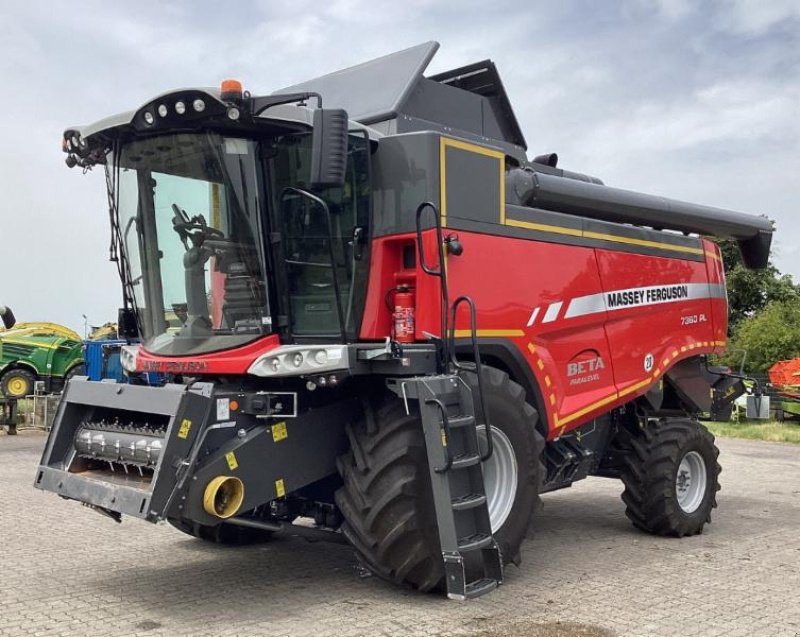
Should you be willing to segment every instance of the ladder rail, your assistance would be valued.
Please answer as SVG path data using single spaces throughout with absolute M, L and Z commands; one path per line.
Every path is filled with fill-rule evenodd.
M 465 304 L 469 307 L 470 325 L 470 336 L 478 387 L 478 395 L 484 424 L 486 428 L 487 450 L 481 456 L 481 461 L 485 462 L 492 456 L 494 447 L 492 429 L 490 423 L 489 409 L 485 399 L 482 370 L 482 366 L 477 335 L 477 325 L 476 306 L 473 299 L 467 295 L 461 295 L 453 303 L 451 308 L 450 331 L 448 336 L 451 364 L 456 370 L 471 371 L 468 366 L 458 360 L 456 355 L 455 340 L 455 331 L 457 310 L 461 304 Z
M 442 421 L 442 426 L 444 434 L 443 441 L 443 449 L 446 459 L 445 465 L 441 467 L 434 467 L 434 471 L 437 473 L 445 473 L 451 469 L 453 463 L 453 459 L 446 442 L 450 440 L 450 433 L 449 420 L 446 408 L 442 401 L 436 398 L 429 398 L 425 400 L 426 404 L 432 405 L 436 405 L 439 409 Z

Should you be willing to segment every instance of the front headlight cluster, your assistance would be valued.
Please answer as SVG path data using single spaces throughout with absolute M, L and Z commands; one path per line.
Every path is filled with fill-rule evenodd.
M 148 109 L 144 111 L 143 115 L 144 123 L 151 127 L 156 121 L 156 115 L 163 119 L 167 117 L 173 111 L 178 115 L 184 115 L 187 111 L 187 103 L 183 99 L 179 99 L 170 105 L 164 102 L 158 104 L 154 112 Z M 196 98 L 191 103 L 191 107 L 195 113 L 201 113 L 206 109 L 206 104 L 204 100 L 200 98 Z
M 248 369 L 248 373 L 259 376 L 270 377 L 302 376 L 310 374 L 317 374 L 328 371 L 349 369 L 348 351 L 346 346 L 340 345 L 319 346 L 293 345 L 279 347 L 259 357 Z
M 132 373 L 136 372 L 137 361 L 138 357 L 139 345 L 126 345 L 121 347 L 120 354 L 120 366 L 127 372 Z

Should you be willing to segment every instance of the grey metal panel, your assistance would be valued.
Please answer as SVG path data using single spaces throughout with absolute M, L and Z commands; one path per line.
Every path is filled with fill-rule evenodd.
M 320 93 L 323 97 L 323 104 L 327 107 L 344 108 L 354 120 L 367 124 L 394 117 L 438 49 L 439 43 L 431 41 L 407 49 L 276 91 L 274 94 L 310 91 Z
M 400 133 L 423 132 L 438 132 L 447 136 L 476 143 L 485 146 L 504 151 L 508 155 L 516 159 L 518 163 L 523 164 L 527 162 L 525 151 L 520 147 L 504 141 L 456 128 L 439 123 L 402 114 L 390 123 L 396 123 L 396 131 Z
M 450 86 L 482 96 L 486 99 L 484 113 L 484 134 L 499 139 L 506 140 L 527 150 L 527 145 L 496 67 L 492 61 L 486 60 L 431 76 L 430 80 Z
M 439 206 L 439 135 L 435 133 L 411 133 L 382 138 L 373 158 L 373 237 L 403 232 L 413 232 L 415 225 L 415 209 L 421 202 L 430 201 Z
M 69 390 L 63 399 L 69 403 L 78 403 L 110 408 L 117 410 L 123 410 L 170 415 L 175 413 L 186 389 L 185 385 L 168 384 L 163 387 L 154 387 L 123 384 L 109 384 L 86 381 L 69 383 Z
M 148 517 L 148 503 L 151 494 L 149 488 L 143 489 L 93 478 L 50 467 L 40 467 L 35 487 L 55 493 L 61 496 L 121 513 L 144 519 Z
M 448 145 L 445 150 L 445 155 L 446 211 L 448 220 L 455 217 L 498 224 L 501 217 L 500 191 L 501 187 L 501 159 L 472 152 Z
M 403 114 L 422 119 L 442 123 L 448 126 L 470 132 L 479 135 L 486 135 L 483 124 L 483 115 L 485 98 L 475 94 L 422 78 L 414 87 L 407 100 L 402 107 Z M 496 139 L 498 135 L 491 136 Z

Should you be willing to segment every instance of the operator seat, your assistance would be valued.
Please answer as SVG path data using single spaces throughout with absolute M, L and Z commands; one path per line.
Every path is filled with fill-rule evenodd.
M 263 286 L 257 277 L 251 275 L 245 263 L 240 261 L 236 261 L 229 264 L 227 268 L 224 286 L 224 300 L 222 308 L 222 313 L 226 324 L 234 333 L 241 332 L 249 332 L 260 329 L 260 320 L 264 301 Z

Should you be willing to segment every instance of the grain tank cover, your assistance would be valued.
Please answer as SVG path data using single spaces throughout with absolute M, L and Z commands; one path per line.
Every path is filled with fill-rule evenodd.
M 523 150 L 528 148 L 494 64 L 488 60 L 426 78 L 423 74 L 439 47 L 439 43 L 431 41 L 277 91 L 276 94 L 307 91 L 321 93 L 325 106 L 345 109 L 352 120 L 368 125 L 394 121 L 396 127 L 395 132 L 448 128 L 493 140 Z

